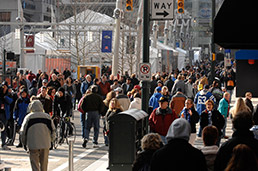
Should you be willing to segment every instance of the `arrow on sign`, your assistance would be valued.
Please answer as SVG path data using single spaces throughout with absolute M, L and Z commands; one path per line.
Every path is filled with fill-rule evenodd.
M 169 15 L 169 13 L 164 10 L 164 12 L 156 12 L 156 15 L 163 15 L 165 17 Z

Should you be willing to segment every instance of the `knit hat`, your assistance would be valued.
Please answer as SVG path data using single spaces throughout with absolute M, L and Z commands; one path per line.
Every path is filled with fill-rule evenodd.
M 189 141 L 189 139 L 191 132 L 191 127 L 189 123 L 186 119 L 182 118 L 177 118 L 179 119 L 174 120 L 170 126 L 166 136 L 167 141 L 171 140 L 172 139 L 177 139 L 175 138 L 183 139 Z

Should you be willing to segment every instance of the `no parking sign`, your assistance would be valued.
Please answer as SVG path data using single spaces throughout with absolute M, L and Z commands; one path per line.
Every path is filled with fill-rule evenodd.
M 151 64 L 149 63 L 140 63 L 139 68 L 139 79 L 142 80 L 147 80 L 145 81 L 151 80 Z

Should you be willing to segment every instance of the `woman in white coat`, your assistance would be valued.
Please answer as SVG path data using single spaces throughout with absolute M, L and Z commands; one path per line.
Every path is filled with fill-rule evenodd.
M 130 104 L 129 109 L 141 109 L 141 106 L 142 102 L 141 97 L 139 93 L 135 93 L 134 95 L 134 99 Z

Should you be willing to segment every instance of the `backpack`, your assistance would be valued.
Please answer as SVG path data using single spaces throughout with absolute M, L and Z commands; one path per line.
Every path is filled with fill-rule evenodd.
M 85 96 L 83 96 L 80 100 L 78 104 L 77 110 L 82 113 L 84 114 L 85 113 L 82 108 L 83 101 Z

